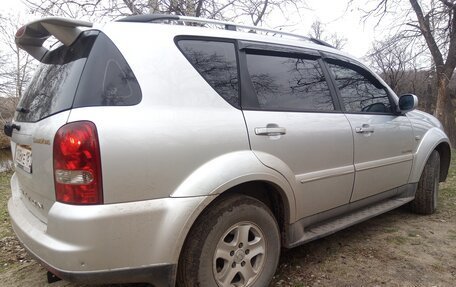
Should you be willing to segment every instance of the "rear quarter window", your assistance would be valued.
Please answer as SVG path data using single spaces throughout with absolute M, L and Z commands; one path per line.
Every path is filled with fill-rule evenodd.
M 73 106 L 73 107 L 102 106 L 125 106 L 136 105 L 141 101 L 142 97 L 140 86 L 132 70 L 118 49 L 105 34 L 100 33 L 95 43 L 89 56 L 82 75 Z

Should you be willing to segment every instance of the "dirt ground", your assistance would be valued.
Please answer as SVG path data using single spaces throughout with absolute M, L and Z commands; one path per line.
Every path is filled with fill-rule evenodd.
M 402 208 L 385 214 L 330 236 L 293 249 L 283 251 L 278 269 L 271 286 L 417 286 L 456 286 L 456 166 L 452 166 L 448 180 L 440 186 L 439 209 L 436 214 L 429 216 L 421 216 L 413 214 Z M 45 270 L 27 255 L 20 246 L 12 233 L 6 209 L 6 202 L 9 195 L 9 173 L 0 173 L 0 286 L 51 286 L 55 287 L 68 286 L 81 286 L 62 281 L 47 285 Z

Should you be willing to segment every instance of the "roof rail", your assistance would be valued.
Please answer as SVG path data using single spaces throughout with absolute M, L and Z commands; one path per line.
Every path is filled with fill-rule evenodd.
M 207 24 L 211 24 L 224 26 L 224 29 L 233 31 L 237 31 L 237 29 L 247 29 L 251 31 L 256 31 L 273 33 L 275 35 L 280 35 L 297 38 L 302 40 L 306 40 L 312 42 L 316 44 L 334 48 L 333 46 L 321 40 L 297 34 L 274 29 L 264 28 L 250 25 L 238 24 L 231 22 L 212 19 L 201 18 L 197 17 L 184 16 L 161 14 L 149 14 L 145 15 L 140 15 L 128 16 L 124 18 L 117 20 L 117 22 L 148 22 L 171 21 Z

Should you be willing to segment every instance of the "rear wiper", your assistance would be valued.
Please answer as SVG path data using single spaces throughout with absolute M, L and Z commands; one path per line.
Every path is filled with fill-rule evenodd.
M 27 109 L 22 107 L 18 107 L 17 109 L 16 107 L 16 111 L 20 113 L 28 113 L 31 111 Z

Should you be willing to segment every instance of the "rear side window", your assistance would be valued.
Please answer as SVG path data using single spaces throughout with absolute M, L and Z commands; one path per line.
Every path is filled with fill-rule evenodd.
M 329 63 L 330 70 L 333 76 L 343 102 L 343 106 L 347 112 L 364 113 L 392 113 L 393 109 L 386 90 L 372 75 L 360 68 L 348 66 L 347 64 L 343 64 Z
M 238 93 L 239 87 L 237 63 L 234 43 L 218 41 L 194 40 L 178 40 L 178 46 L 189 61 L 208 83 L 228 102 L 235 107 L 239 107 L 239 97 Z
M 260 108 L 268 110 L 311 111 L 330 111 L 334 110 L 334 106 L 330 90 L 319 63 L 317 59 L 311 59 L 271 55 L 253 54 L 246 54 L 247 60 L 247 65 L 251 80 L 257 95 Z

